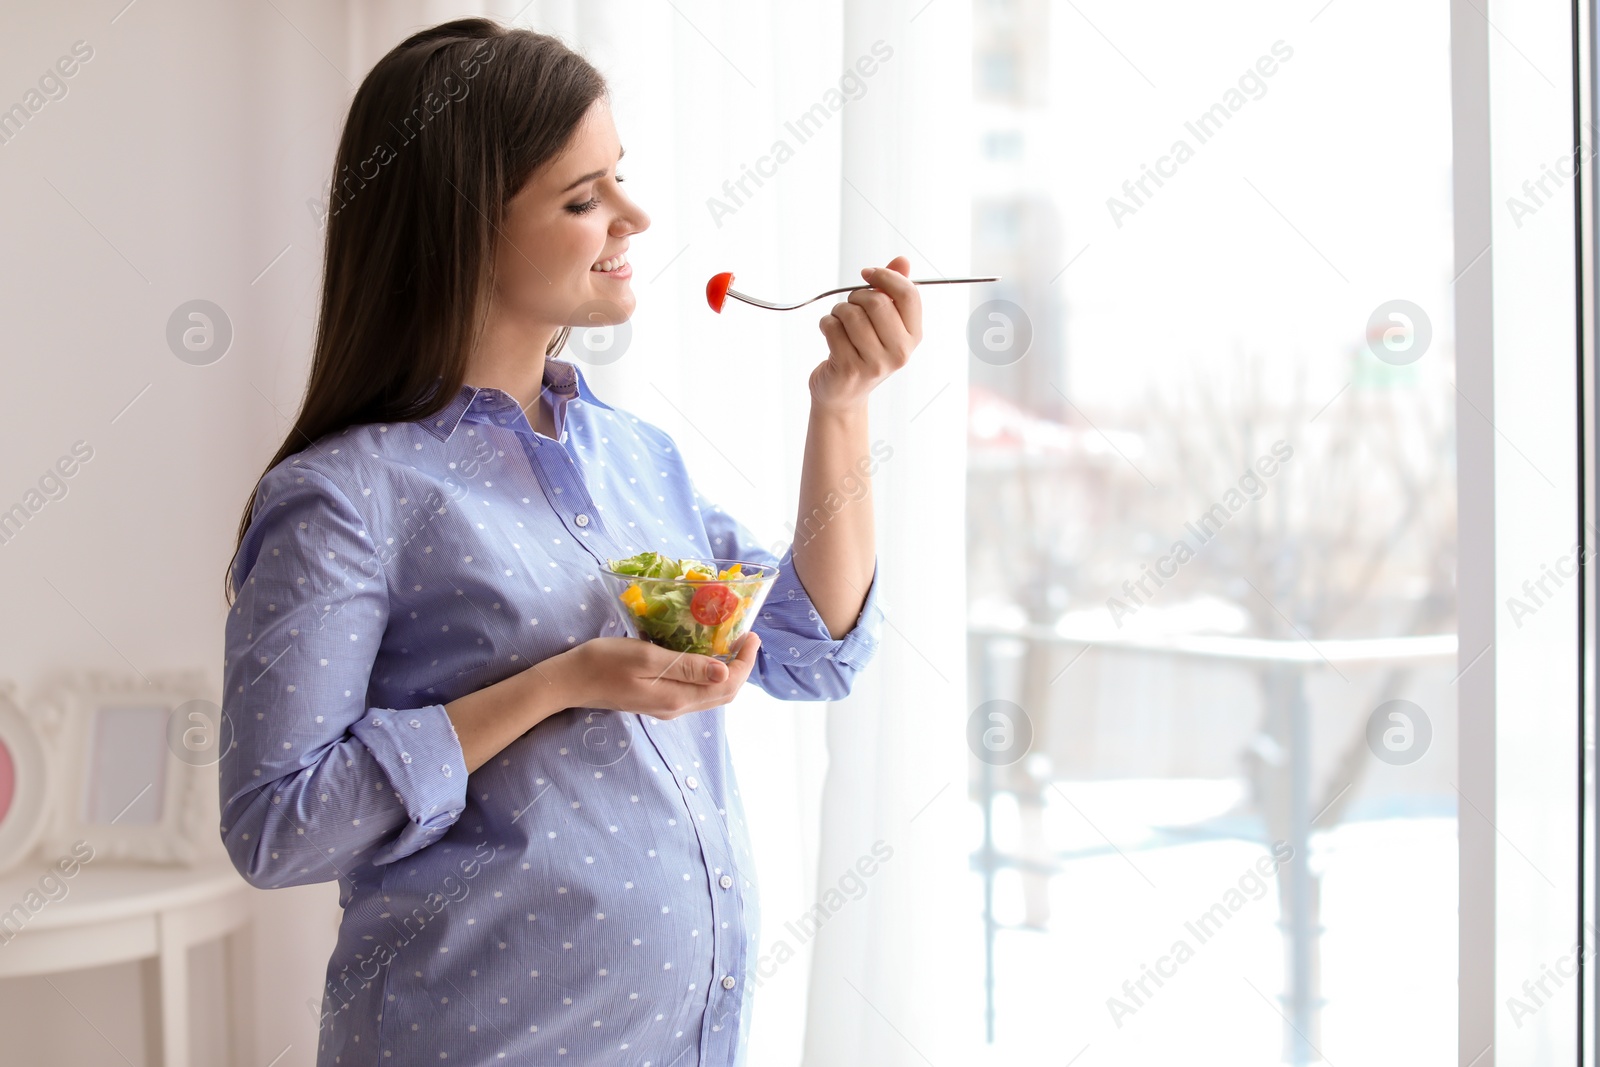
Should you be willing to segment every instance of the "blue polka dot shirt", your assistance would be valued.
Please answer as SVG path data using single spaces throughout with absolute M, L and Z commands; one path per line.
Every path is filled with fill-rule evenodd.
M 221 833 L 236 869 L 257 888 L 338 880 L 343 914 L 320 1005 L 319 1065 L 625 1064 L 654 1067 L 744 1063 L 760 920 L 750 843 L 720 708 L 665 721 L 627 712 L 570 707 L 543 721 L 469 775 L 444 705 L 594 637 L 623 634 L 598 570 L 610 560 L 644 551 L 777 564 L 780 573 L 753 627 L 763 642 L 751 681 L 781 700 L 842 698 L 875 653 L 882 633 L 876 573 L 852 630 L 832 638 L 793 571 L 791 544 L 778 556 L 696 490 L 672 437 L 595 397 L 577 365 L 548 358 L 542 395 L 557 436 L 538 434 L 510 395 L 467 385 L 439 413 L 411 422 L 359 425 L 328 435 L 264 475 L 233 572 L 239 593 L 225 623 L 225 757 L 220 761 Z

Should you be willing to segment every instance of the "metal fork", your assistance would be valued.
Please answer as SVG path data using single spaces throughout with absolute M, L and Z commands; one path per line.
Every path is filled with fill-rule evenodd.
M 800 303 L 788 305 L 783 305 L 769 302 L 741 293 L 731 288 L 726 291 L 726 297 L 734 298 L 751 305 L 772 310 L 793 310 L 829 296 L 859 290 L 876 288 L 867 284 L 858 284 L 829 290 Z M 912 279 L 913 284 L 922 285 L 993 282 L 1001 279 L 997 276 L 991 277 L 945 279 Z

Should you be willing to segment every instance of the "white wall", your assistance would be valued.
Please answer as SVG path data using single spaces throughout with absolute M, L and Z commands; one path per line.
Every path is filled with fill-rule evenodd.
M 157 669 L 198 667 L 219 686 L 225 606 L 220 586 L 245 493 L 286 430 L 304 377 L 320 263 L 320 229 L 305 202 L 319 192 L 353 82 L 343 5 L 290 0 L 260 3 L 154 0 L 28 4 L 10 0 L 0 9 L 0 109 L 19 101 L 56 59 L 84 40 L 94 55 L 0 152 L 0 289 L 6 401 L 0 424 L 0 510 L 19 502 L 51 464 L 81 438 L 94 456 L 0 553 L 0 676 L 14 679 L 24 693 L 51 668 Z M 42 1066 L 143 1061 L 136 965 L 128 964 L 54 979 L 0 981 L 0 1038 L 6 1062 Z M 336 888 L 329 884 L 258 895 L 257 1063 L 291 1067 L 313 1064 L 316 1020 L 304 1001 L 317 997 L 338 914 Z M 219 303 L 234 324 L 233 346 L 219 362 L 201 368 L 179 361 L 166 346 L 165 323 L 177 304 L 199 297 Z M 195 1063 L 223 1063 L 219 953 L 201 952 L 194 961 Z

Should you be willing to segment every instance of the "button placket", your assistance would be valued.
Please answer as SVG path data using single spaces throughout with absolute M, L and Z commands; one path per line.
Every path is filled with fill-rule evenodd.
M 739 934 L 735 932 L 735 926 L 742 926 L 741 902 L 736 895 L 726 896 L 721 892 L 714 892 L 711 899 L 712 921 L 713 968 L 724 973 L 719 983 L 724 991 L 732 991 L 738 983 L 735 974 L 742 969 L 744 955 L 739 948 Z M 732 866 L 732 842 L 726 839 L 726 823 L 713 819 L 719 829 L 715 832 L 724 835 L 715 839 L 714 850 L 722 859 L 712 869 L 722 871 L 715 884 L 725 892 L 734 890 L 735 880 L 728 872 Z M 737 1012 L 739 1006 L 736 999 L 731 1008 L 725 1007 L 717 1013 L 720 1020 L 725 1023 L 730 1015 Z M 691 789 L 699 788 L 695 775 L 686 775 L 685 784 Z M 705 850 L 707 834 L 696 820 L 696 827 Z M 721 1031 L 722 1025 L 712 1025 L 712 1031 Z M 725 921 L 729 924 L 727 932 L 722 928 Z
M 575 531 L 575 541 L 583 546 L 602 567 L 608 565 L 610 559 L 585 543 L 589 533 L 588 527 L 594 525 L 595 506 L 577 472 L 575 463 L 565 450 L 559 448 L 555 450 L 544 449 L 536 451 L 531 457 L 538 468 L 538 477 L 554 509 L 566 526 L 579 528 Z M 541 442 L 536 436 L 528 439 L 536 446 Z
M 726 983 L 742 970 L 746 954 L 738 947 L 743 924 L 741 899 L 735 894 L 725 897 L 723 893 L 713 892 L 710 898 L 712 967 L 726 976 L 718 982 L 727 990 L 734 988 Z M 727 832 L 727 823 L 720 819 L 690 818 L 707 871 L 730 871 L 733 867 L 733 843 Z M 646 733 L 670 773 L 675 764 L 686 761 L 676 754 L 670 733 L 664 731 L 670 724 L 654 722 L 645 717 Z M 699 787 L 698 777 L 689 774 L 682 777 L 680 793 L 691 816 L 697 815 L 689 795 Z M 736 881 L 727 873 L 722 873 L 715 883 L 724 890 L 732 890 Z M 723 1028 L 713 1024 L 709 1010 L 704 1023 L 716 1032 Z M 725 1009 L 719 1016 L 725 1020 L 731 1012 Z M 663 730 L 663 735 L 658 737 L 656 730 Z M 713 823 L 717 830 L 708 829 Z

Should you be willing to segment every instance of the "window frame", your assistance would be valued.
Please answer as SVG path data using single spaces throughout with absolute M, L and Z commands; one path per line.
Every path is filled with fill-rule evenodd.
M 1451 0 L 1459 541 L 1459 969 L 1458 1063 L 1482 1067 L 1502 1063 L 1595 1064 L 1593 990 L 1588 990 L 1585 924 L 1594 920 L 1595 819 L 1593 582 L 1585 530 L 1596 516 L 1593 317 L 1594 191 L 1577 131 L 1593 126 L 1593 1 L 1567 5 Z M 1562 543 L 1577 551 L 1577 580 L 1562 584 L 1531 618 L 1508 615 L 1509 602 L 1562 551 Z M 1576 169 L 1539 206 L 1536 226 L 1512 214 L 1510 201 L 1568 151 Z M 1530 1014 L 1526 983 L 1541 981 L 1545 991 Z M 1551 966 L 1573 972 L 1559 982 L 1546 975 Z

